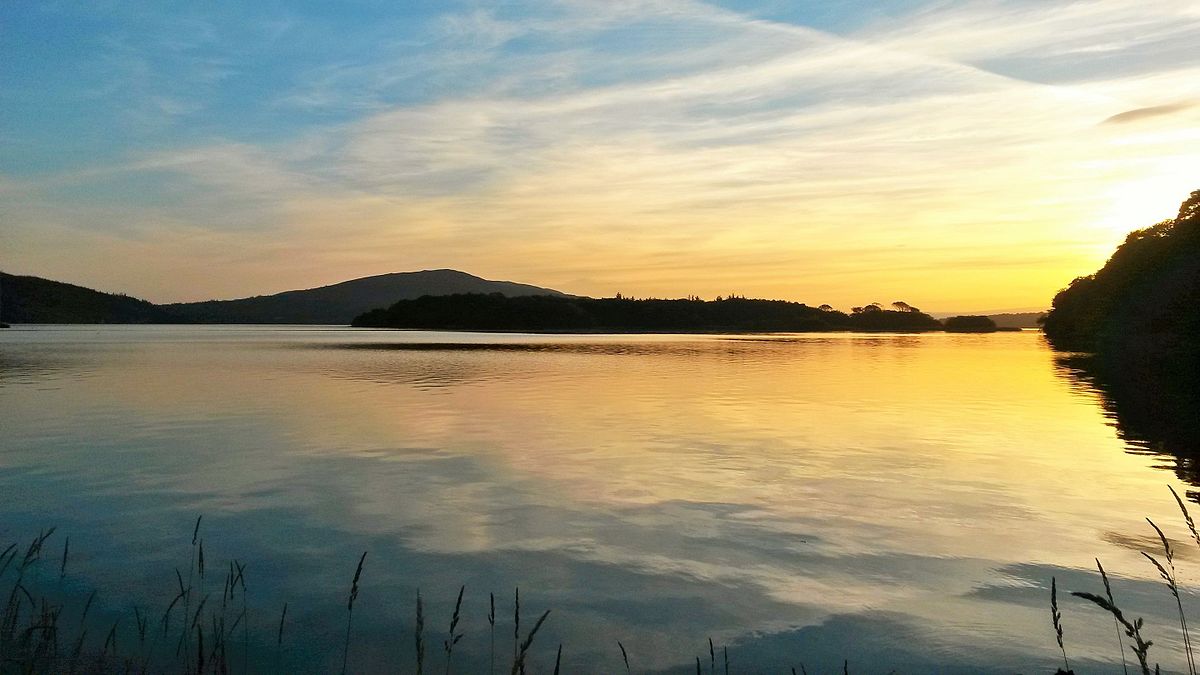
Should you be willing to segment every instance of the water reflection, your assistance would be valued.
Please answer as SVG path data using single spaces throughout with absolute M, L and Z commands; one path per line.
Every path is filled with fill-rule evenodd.
M 1179 479 L 1195 487 L 1200 485 L 1200 350 L 1173 354 L 1170 358 L 1140 358 L 1136 355 L 1125 355 L 1120 358 L 1083 354 L 1066 354 L 1055 357 L 1056 366 L 1069 378 L 1100 393 L 1104 410 L 1121 437 L 1129 446 L 1131 451 L 1147 453 L 1169 461 L 1164 467 L 1173 470 Z
M 395 672 L 388 664 L 412 659 L 412 602 L 421 587 L 432 630 L 444 629 L 459 584 L 467 583 L 465 637 L 454 658 L 465 669 L 487 664 L 486 593 L 507 596 L 519 584 L 528 615 L 552 607 L 539 670 L 562 641 L 567 672 L 614 672 L 620 668 L 619 638 L 639 669 L 686 673 L 709 636 L 729 645 L 735 672 L 782 672 L 804 660 L 810 672 L 838 670 L 846 657 L 862 672 L 1033 672 L 1056 662 L 1044 598 L 1051 574 L 1071 589 L 1092 590 L 1091 559 L 1102 556 L 1131 606 L 1155 626 L 1170 625 L 1169 607 L 1155 601 L 1155 574 L 1140 557 L 1145 514 L 1167 523 L 1175 517 L 1162 472 L 1122 450 L 1090 385 L 1071 388 L 1038 336 L 1025 334 L 894 336 L 551 336 L 193 327 L 16 332 L 0 336 L 0 535 L 54 525 L 71 534 L 79 587 L 126 588 L 135 597 L 101 596 L 102 609 L 120 613 L 133 601 L 166 605 L 197 513 L 204 513 L 210 558 L 248 560 L 254 598 L 266 609 L 289 603 L 296 620 L 292 667 L 312 671 L 338 666 L 345 584 L 360 551 L 371 550 L 355 615 L 358 672 Z M 1070 613 L 1074 650 L 1100 655 L 1088 672 L 1120 672 L 1116 654 L 1106 657 L 1112 625 Z M 272 635 L 267 609 L 252 618 L 262 635 Z M 1162 630 L 1155 645 L 1171 646 L 1174 635 Z

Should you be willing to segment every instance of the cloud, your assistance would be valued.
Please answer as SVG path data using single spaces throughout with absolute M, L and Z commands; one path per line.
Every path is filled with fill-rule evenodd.
M 1105 119 L 1101 124 L 1121 124 L 1139 121 L 1145 119 L 1169 115 L 1191 108 L 1196 104 L 1189 102 L 1177 103 L 1131 109 L 1111 116 Z
M 1106 222 L 1110 190 L 1115 204 L 1134 204 L 1118 187 L 1151 179 L 1172 190 L 1190 155 L 1181 115 L 1147 117 L 1134 134 L 1088 123 L 1169 89 L 1188 99 L 1200 97 L 1200 68 L 1194 63 L 1161 64 L 1127 37 L 1129 21 L 1161 38 L 1177 36 L 1195 27 L 1185 5 L 1167 2 L 1153 13 L 1118 0 L 1061 6 L 1025 3 L 942 5 L 844 36 L 689 2 L 550 3 L 438 15 L 421 31 L 374 44 L 375 59 L 310 61 L 287 92 L 263 92 L 262 108 L 280 119 L 334 109 L 340 114 L 256 138 L 236 126 L 123 158 L 112 170 L 170 200 L 152 207 L 133 199 L 111 206 L 111 219 L 212 234 L 205 256 L 231 245 L 241 257 L 219 283 L 241 295 L 313 283 L 312 269 L 322 270 L 321 281 L 410 268 L 457 266 L 479 274 L 526 280 L 583 293 L 723 294 L 732 291 L 848 304 L 897 286 L 916 304 L 1021 306 L 1044 303 L 1064 280 L 1088 271 L 1120 235 Z M 988 59 L 1044 53 L 1069 61 L 1100 52 L 1144 59 L 1147 71 L 1044 85 L 991 67 Z M 22 213 L 40 211 L 64 226 L 97 227 L 95 218 L 50 207 L 66 191 L 95 194 L 102 181 L 93 171 L 49 179 L 23 200 Z M 172 282 L 166 256 L 156 297 L 218 293 Z M 1029 266 L 1020 283 L 988 284 L 983 275 Z M 303 18 L 289 17 L 289 34 L 312 35 Z

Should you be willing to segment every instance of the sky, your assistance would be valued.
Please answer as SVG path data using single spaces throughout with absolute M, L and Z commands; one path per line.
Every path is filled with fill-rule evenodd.
M 0 268 L 165 302 L 244 297 L 395 271 L 447 268 L 594 296 L 744 295 L 848 306 L 902 300 L 930 311 L 1039 309 L 1074 277 L 1094 271 L 1129 231 L 1171 216 L 1200 179 L 1200 4 L 1192 0 L 977 1 L 636 0 L 257 2 L 26 2 L 0 2 Z

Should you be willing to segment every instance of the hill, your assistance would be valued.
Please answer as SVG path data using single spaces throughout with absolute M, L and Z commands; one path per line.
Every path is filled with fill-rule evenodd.
M 559 291 L 506 281 L 489 281 L 457 270 L 437 270 L 388 274 L 357 279 L 323 287 L 241 299 L 159 305 L 123 295 L 106 293 L 66 283 L 29 276 L 0 275 L 0 318 L 9 323 L 280 323 L 346 325 L 357 315 L 376 307 L 387 306 L 401 299 L 460 293 L 500 293 L 506 295 L 545 295 L 567 297 Z
M 1093 274 L 1077 278 L 1056 296 L 1043 325 L 1047 338 L 1058 348 L 1113 353 L 1128 353 L 1140 351 L 1170 351 L 1180 348 L 1194 349 L 1200 330 L 1200 190 L 1196 190 L 1182 205 L 1176 218 L 1130 233 L 1102 268 Z
M 560 291 L 505 281 L 491 281 L 455 270 L 442 269 L 414 272 L 394 273 L 356 279 L 322 287 L 233 300 L 221 300 L 163 305 L 168 311 L 191 322 L 206 323 L 325 324 L 348 325 L 354 317 L 371 309 L 390 305 L 399 300 L 416 298 L 427 295 L 444 295 L 468 293 L 498 293 L 508 296 L 539 295 L 565 296 Z
M 467 330 L 579 332 L 814 332 L 840 330 L 917 332 L 943 329 L 940 322 L 916 310 L 894 311 L 875 306 L 859 307 L 850 315 L 835 310 L 810 307 L 802 303 L 734 297 L 708 301 L 693 298 L 672 300 L 656 299 L 557 297 L 546 296 L 506 297 L 496 294 L 465 294 L 402 300 L 385 309 L 377 309 L 355 318 L 351 325 L 360 327 Z
M 159 323 L 168 320 L 168 314 L 162 308 L 147 301 L 119 294 L 106 293 L 71 284 L 29 276 L 18 276 L 0 272 L 0 319 L 8 323 Z

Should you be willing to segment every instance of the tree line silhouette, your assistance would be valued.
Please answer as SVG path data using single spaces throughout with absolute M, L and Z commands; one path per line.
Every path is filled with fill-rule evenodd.
M 458 294 L 443 296 L 431 296 L 399 301 L 385 309 L 376 309 L 356 317 L 352 326 L 423 329 L 521 331 L 640 331 L 695 332 L 815 332 L 844 330 L 917 332 L 942 330 L 943 326 L 938 320 L 903 302 L 894 303 L 889 310 L 877 303 L 855 308 L 848 314 L 826 305 L 815 307 L 791 301 L 754 299 L 732 296 L 706 301 L 693 296 L 686 299 L 635 299 L 619 295 L 611 298 L 535 296 L 509 297 L 499 294 Z
M 1093 274 L 1076 278 L 1054 298 L 1052 308 L 1044 320 L 1043 329 L 1053 345 L 1063 349 L 1118 353 L 1155 351 L 1164 352 L 1195 348 L 1196 335 L 1200 335 L 1200 190 L 1196 190 L 1183 202 L 1176 217 L 1130 233 L 1101 269 Z

